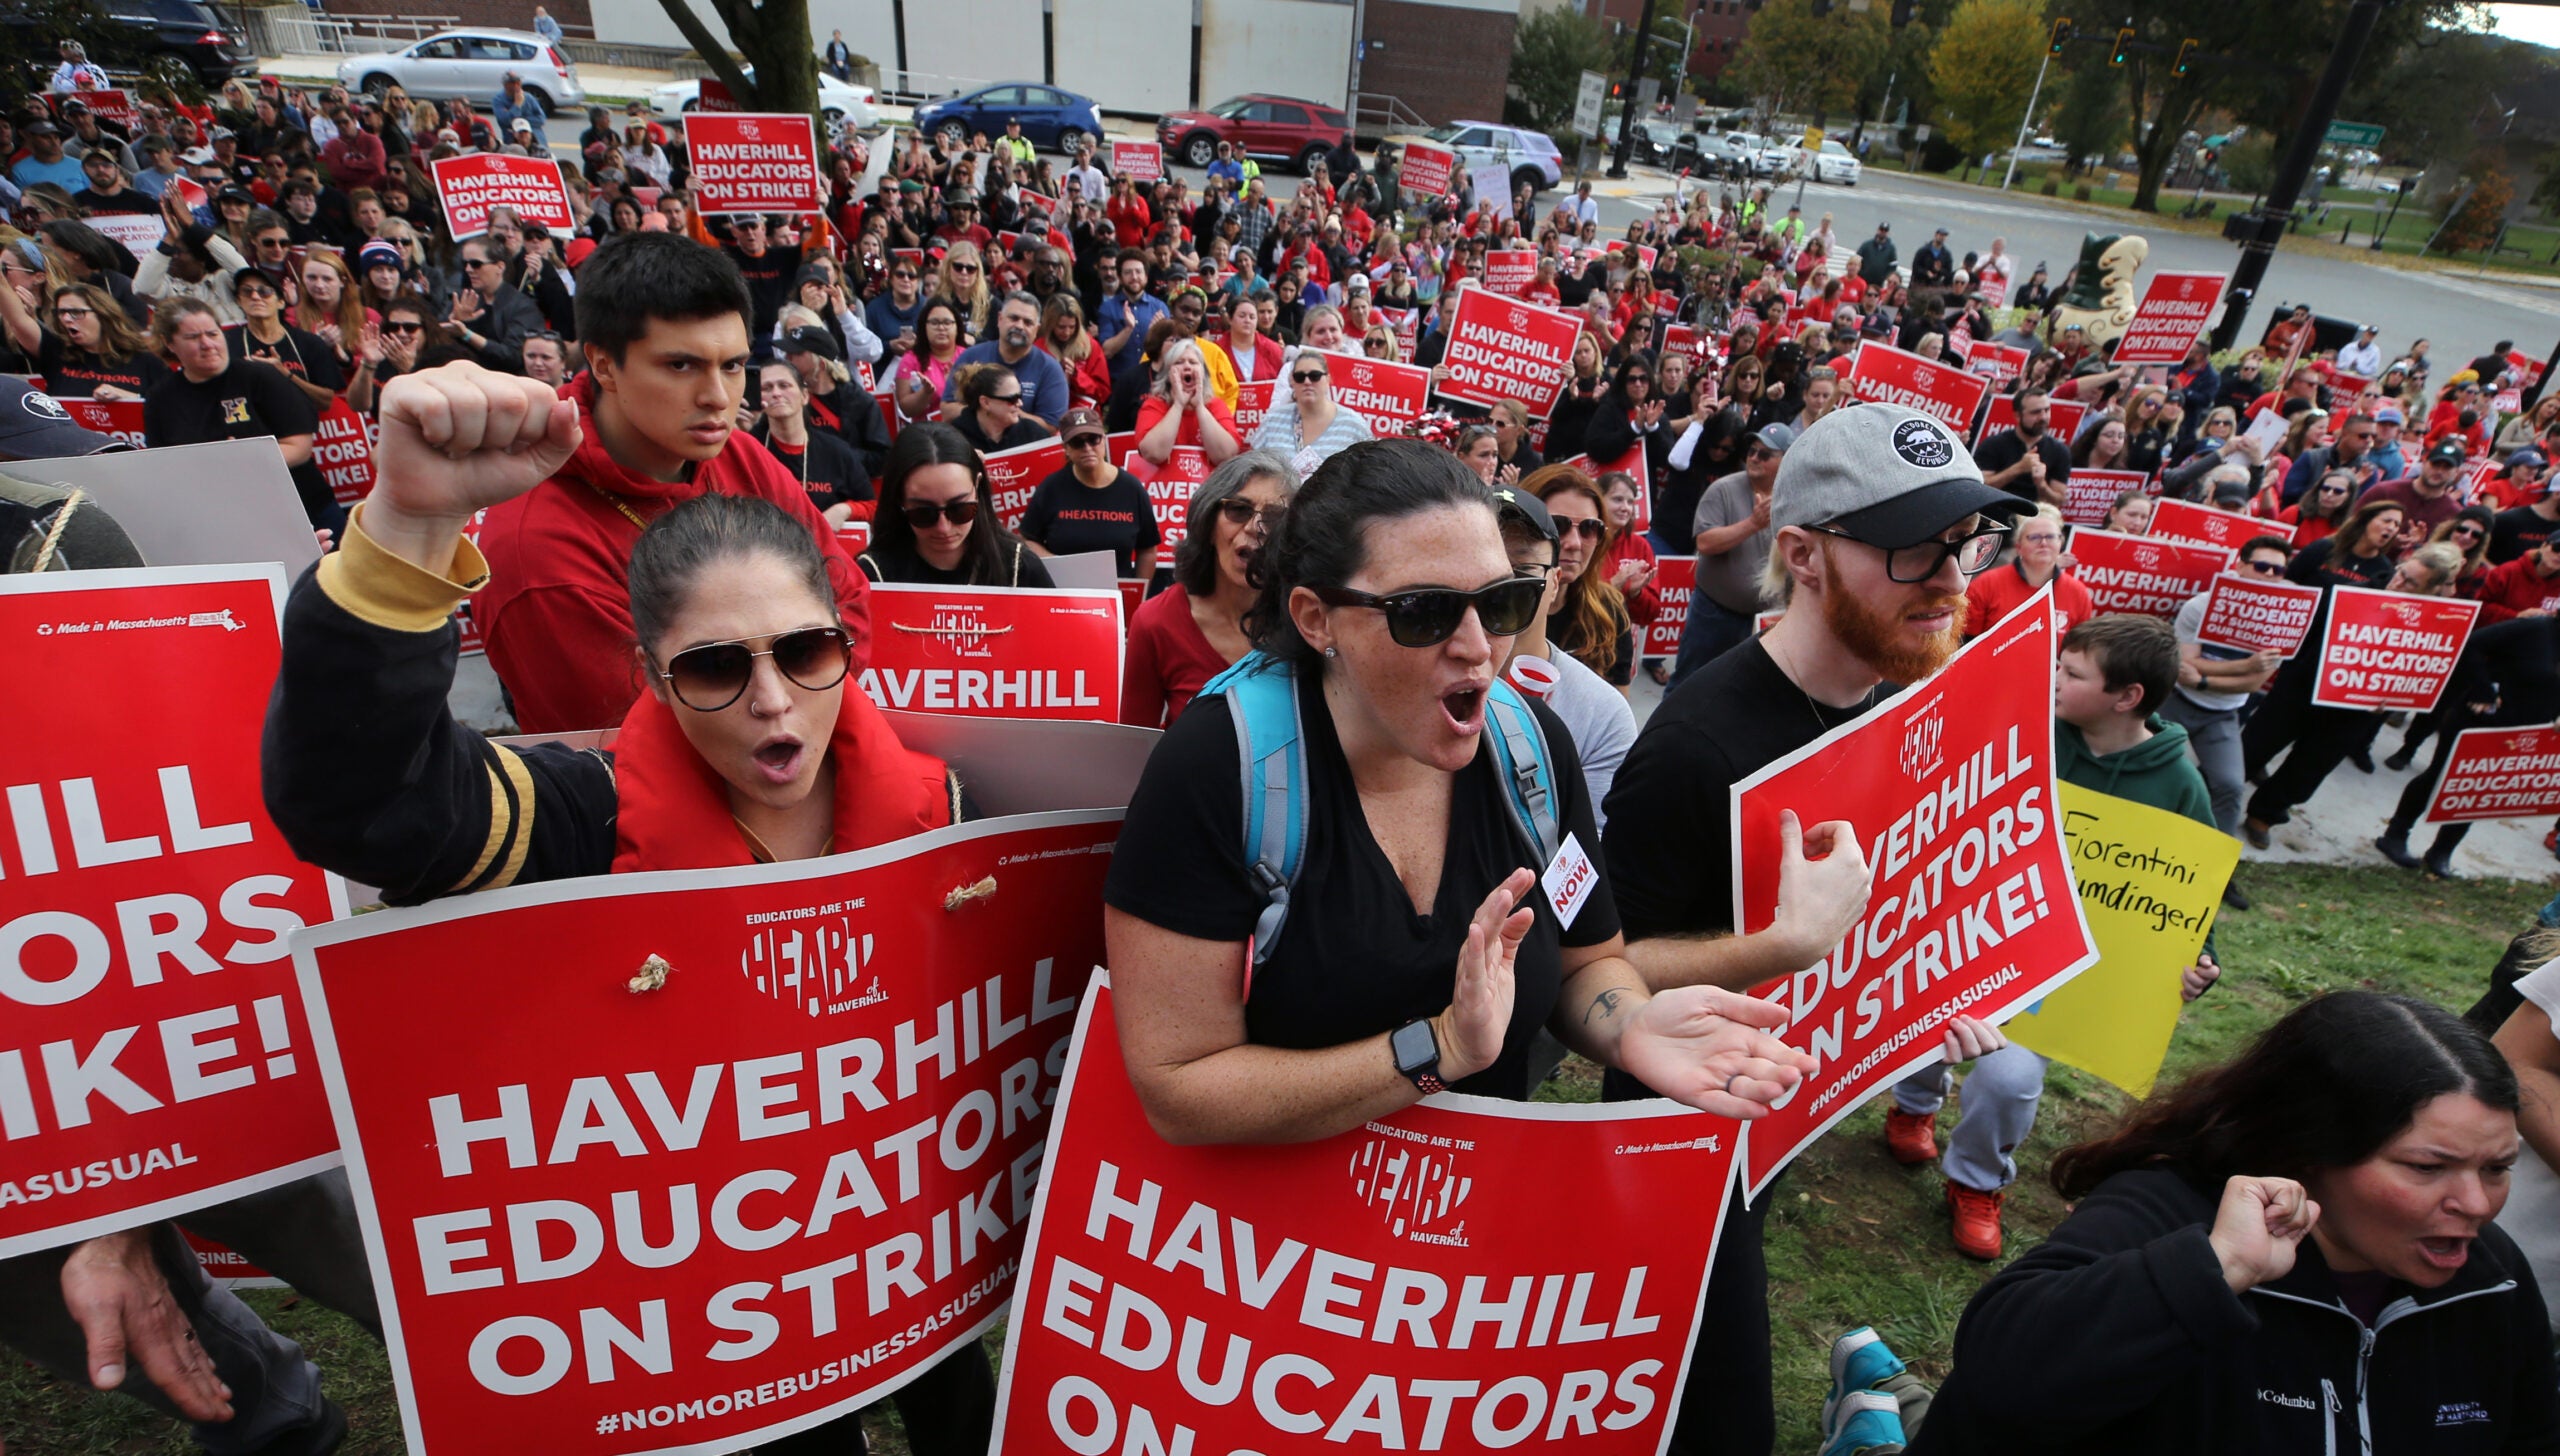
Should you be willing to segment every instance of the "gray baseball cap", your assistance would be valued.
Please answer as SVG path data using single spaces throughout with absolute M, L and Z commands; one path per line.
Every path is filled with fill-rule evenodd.
M 1786 453 L 1772 492 L 1771 526 L 1827 527 L 1865 543 L 1887 549 L 1917 544 L 1976 514 L 2008 516 L 2029 508 L 2028 502 L 1985 484 L 1980 468 L 1959 438 L 1937 419 L 1905 407 L 1879 402 L 1835 410 L 1800 433 Z

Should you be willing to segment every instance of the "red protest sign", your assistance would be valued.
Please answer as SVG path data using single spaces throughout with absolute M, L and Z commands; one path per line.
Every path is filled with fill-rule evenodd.
M 1648 531 L 1651 525 L 1649 512 L 1651 489 L 1648 455 L 1640 439 L 1619 457 L 1608 461 L 1593 461 L 1588 455 L 1577 455 L 1559 463 L 1577 466 L 1596 482 L 1613 473 L 1623 473 L 1633 478 L 1637 486 L 1637 506 L 1628 530 L 1639 533 Z
M 1017 531 L 1037 484 L 1065 466 L 1064 445 L 1055 437 L 982 457 L 988 480 L 994 510 L 1007 531 Z
M 2074 466 L 2065 487 L 2066 499 L 2064 513 L 2067 523 L 2078 526 L 2102 526 L 2113 503 L 2127 490 L 2146 490 L 2150 480 L 2144 472 Z
M 484 153 L 430 160 L 429 167 L 452 236 L 458 240 L 485 234 L 490 209 L 502 205 L 511 208 L 522 222 L 566 237 L 575 232 L 578 223 L 558 164 L 547 158 Z
M 1151 183 L 1163 177 L 1163 157 L 1160 145 L 1153 141 L 1135 141 L 1114 139 L 1111 143 L 1110 168 L 1115 175 L 1124 176 L 1141 183 Z
M 1538 254 L 1530 249 L 1505 249 L 1487 252 L 1482 280 L 1485 290 L 1508 297 L 1518 297 L 1536 278 Z
M 2334 587 L 2312 696 L 2315 706 L 2430 711 L 2446 685 L 2480 610 L 2479 602 L 2422 597 L 2365 588 Z
M 873 585 L 874 644 L 871 663 L 860 674 L 860 684 L 882 708 L 985 717 L 1117 722 L 1122 635 L 1120 597 L 1116 590 L 1026 589 L 881 584 Z
M 314 459 L 338 504 L 352 506 L 367 498 L 374 482 L 373 444 L 377 427 L 369 418 L 357 414 L 341 396 L 319 413 L 315 437 Z
M 1122 456 L 1124 468 L 1144 484 L 1156 515 L 1163 553 L 1170 553 L 1186 535 L 1191 498 L 1210 471 L 1205 453 L 1197 447 L 1175 446 L 1164 465 L 1155 465 L 1136 451 L 1134 437 L 1130 437 Z M 1115 436 L 1106 442 L 1106 452 L 1122 452 L 1124 437 Z
M 1274 401 L 1278 379 L 1239 382 L 1238 398 L 1232 410 L 1238 429 L 1238 439 L 1250 441 Z
M 1451 149 L 1432 144 L 1415 142 L 1404 145 L 1398 180 L 1404 190 L 1430 199 L 1450 194 L 1458 157 Z
M 101 122 L 131 133 L 138 119 L 129 94 L 120 89 L 83 89 L 75 95 Z M 76 98 L 65 96 L 55 98 L 55 110 L 59 113 L 62 102 Z
M 1894 1081 L 1939 1057 L 1940 1031 L 1954 1014 L 2000 1022 L 2068 980 L 2097 958 L 2076 896 L 2055 800 L 2050 698 L 2057 641 L 2049 587 L 1963 649 L 1943 671 L 1733 786 L 1734 923 L 1755 932 L 1774 920 L 1779 888 L 1780 811 L 1848 820 L 1866 839 L 1875 880 L 1868 914 L 1822 962 L 1753 991 L 1790 1008 L 1785 1041 L 1814 1055 L 1818 1068 L 1764 1118 L 1748 1125 L 1742 1157 L 1746 1189 L 1755 1197 L 1802 1148 Z
M 2527 728 L 2475 728 L 2459 733 L 2424 818 L 2428 823 L 2547 817 L 2560 812 L 2560 728 L 2543 726 Z
M 2120 338 L 2113 359 L 2118 364 L 2180 364 L 2203 329 L 2224 288 L 2228 276 L 2220 273 L 2160 272 L 2151 277 L 2135 315 Z
M 2179 607 L 2210 584 L 2228 566 L 2232 553 L 2227 549 L 2079 527 L 2071 531 L 2069 548 L 2077 563 L 2074 573 L 2088 590 L 2096 613 L 2127 612 L 2173 618 Z
M 2006 388 L 2020 376 L 2029 355 L 2027 348 L 1982 341 L 1972 343 L 1965 355 L 1967 371 L 1985 377 L 1994 388 Z
M 735 113 L 741 110 L 739 103 L 724 82 L 716 78 L 707 76 L 700 79 L 694 110 L 686 114 L 689 127 L 691 116 L 704 112 Z
M 1985 270 L 1975 281 L 1975 289 L 1987 309 L 1997 309 L 2003 306 L 2010 286 L 2010 279 L 2006 273 L 1995 270 Z
M 1430 388 L 1430 370 L 1418 366 L 1379 360 L 1356 354 L 1327 352 L 1335 403 L 1373 421 L 1400 424 L 1417 420 L 1427 411 Z
M 337 1163 L 337 1145 L 288 957 L 287 934 L 346 913 L 339 882 L 296 859 L 264 811 L 259 784 L 260 733 L 280 658 L 281 569 L 270 564 L 0 575 L 0 648 L 24 690 L 0 718 L 0 760 L 9 764 L 0 926 L 0 1128 L 11 1154 L 0 1174 L 0 1257 L 51 1247 L 273 1187 Z
M 2066 443 L 2074 438 L 2087 408 L 2083 402 L 2050 400 L 2047 433 Z M 1973 438 L 1977 447 L 1994 432 L 2015 428 L 2016 422 L 2014 397 L 2007 393 L 1995 393 L 1991 397 L 1982 428 Z
M 1871 341 L 1862 342 L 1854 359 L 1850 392 L 1861 401 L 1894 403 L 1932 415 L 1961 439 L 1989 387 L 1989 381 L 1952 365 Z
M 1347 1450 L 1489 1450 L 1526 1443 L 1556 1453 L 1654 1453 L 1666 1441 L 1731 1179 L 1735 1124 L 1653 1101 L 1587 1109 L 1444 1095 L 1323 1141 L 1265 1146 L 1170 1146 L 1151 1130 L 1125 1072 L 1106 986 L 1098 981 L 1082 1013 L 1007 1342 L 996 1451 L 1307 1451 L 1328 1440 Z
M 1573 314 L 1499 297 L 1482 289 L 1462 288 L 1443 361 L 1447 374 L 1438 391 L 1449 398 L 1487 407 L 1506 397 L 1527 402 L 1534 420 L 1548 419 L 1570 370 L 1572 350 L 1582 324 Z
M 2539 382 L 2545 373 L 2546 361 L 2529 357 L 2517 350 L 2509 350 L 2504 356 L 2510 368 L 2522 371 L 2523 382 L 2528 386 Z
M 2246 541 L 2271 534 L 2291 541 L 2296 528 L 2263 518 L 2209 507 L 2166 496 L 2156 503 L 2149 534 L 2155 537 L 2193 541 L 2237 551 Z
M 595 877 L 510 889 L 353 919 L 295 946 L 354 1186 L 411 1452 L 481 1452 L 500 1429 L 510 1447 L 565 1456 L 741 1448 L 869 1403 L 975 1338 L 1001 1311 L 1016 1268 L 1077 987 L 1101 948 L 1097 909 L 1119 811 L 988 820 L 842 856 L 720 871 Z M 652 961 L 666 969 L 657 990 L 632 987 Z
M 696 113 L 686 123 L 686 144 L 697 208 L 704 213 L 822 212 L 827 200 L 812 119 L 805 114 L 773 115 L 731 113 L 711 115 Z
M 1633 249 L 1637 255 L 1640 266 L 1648 272 L 1652 269 L 1658 256 L 1657 250 L 1651 246 L 1631 243 L 1625 238 L 1607 240 L 1603 249 L 1603 256 Z
M 139 400 L 105 400 L 93 398 L 62 398 L 57 401 L 74 422 L 89 430 L 114 437 L 135 450 L 146 448 L 143 401 Z
M 1643 625 L 1639 654 L 1645 657 L 1676 657 L 1680 639 L 1690 610 L 1694 589 L 1695 555 L 1657 556 L 1657 571 L 1654 581 L 1660 597 L 1661 608 L 1654 621 Z
M 2215 577 L 2209 589 L 2198 634 L 2198 644 L 2250 653 L 2269 652 L 2288 657 L 2298 651 L 2317 614 L 2321 588 L 2230 572 Z

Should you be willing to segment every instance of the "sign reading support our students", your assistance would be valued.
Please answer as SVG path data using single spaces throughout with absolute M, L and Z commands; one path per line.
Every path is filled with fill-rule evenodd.
M 509 1449 L 569 1456 L 739 1449 L 811 1427 L 882 1397 L 975 1339 L 1003 1310 L 1019 1262 L 1077 993 L 1100 950 L 1099 894 L 1121 815 L 1109 810 L 997 818 L 821 860 L 689 872 L 616 875 L 525 886 L 357 918 L 296 941 L 295 955 L 346 1153 L 411 1453 Z
M 2316 616 L 2322 592 L 2319 587 L 2228 572 L 2213 578 L 2198 635 L 2199 645 L 2252 653 L 2267 652 L 2288 658 L 2298 651 Z
M 2316 706 L 2431 711 L 2449 680 L 2481 608 L 2477 601 L 2450 600 L 2361 588 L 2334 587 L 2312 697 Z
M 2070 525 L 2095 527 L 2102 525 L 2115 501 L 2129 490 L 2147 490 L 2148 478 L 2145 472 L 2074 466 L 2065 485 L 2066 501 L 2063 514 Z
M 1018 589 L 882 584 L 872 586 L 874 638 L 871 662 L 860 673 L 860 685 L 883 708 L 993 717 L 1117 721 L 1122 644 L 1121 593 L 1114 589 Z
M 267 1189 L 336 1164 L 337 1144 L 289 960 L 288 933 L 346 913 L 337 879 L 296 860 L 262 807 L 259 741 L 280 659 L 281 569 L 242 565 L 0 575 L 0 652 L 19 688 L 0 717 L 0 761 L 8 764 L 0 841 L 0 1141 L 0 1257 L 51 1247 Z
M 1098 979 L 1082 1013 L 1007 1342 L 994 1450 L 1087 1452 L 1486 1451 L 1512 1447 L 1559 1453 L 1654 1453 L 1664 1446 L 1731 1178 L 1736 1123 L 1658 1102 L 1568 1106 L 1443 1095 L 1319 1142 L 1175 1147 L 1150 1128 L 1126 1073 L 1106 985 Z
M 2097 952 L 2076 898 L 2056 808 L 2051 707 L 2055 630 L 2049 586 L 1963 649 L 1941 672 L 1733 786 L 1734 924 L 1746 933 L 1765 929 L 1775 918 L 1779 887 L 1780 813 L 1792 809 L 1804 823 L 1845 818 L 1866 841 L 1875 879 L 1866 915 L 1821 962 L 1753 991 L 1790 1009 L 1784 1041 L 1815 1056 L 1817 1068 L 1765 1117 L 1748 1125 L 1742 1159 L 1746 1189 L 1755 1197 L 1805 1146 L 1893 1082 L 1937 1058 L 1948 1021 L 1959 1014 L 1999 1023 L 2093 963 Z
M 704 214 L 822 212 L 827 198 L 812 118 L 804 114 L 776 115 L 696 112 L 687 119 L 686 143 L 696 205 Z
M 2475 728 L 2459 733 L 2425 817 L 2428 822 L 2455 822 L 2515 818 L 2541 818 L 2560 812 L 2560 728 L 2546 726 L 2526 728 Z

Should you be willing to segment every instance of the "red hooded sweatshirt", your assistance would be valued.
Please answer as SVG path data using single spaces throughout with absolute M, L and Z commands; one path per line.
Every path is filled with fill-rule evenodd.
M 492 665 L 509 692 L 521 732 L 569 732 L 621 724 L 643 687 L 631 648 L 636 638 L 628 603 L 627 563 L 643 526 L 680 502 L 712 490 L 767 499 L 806 523 L 825 557 L 844 625 L 852 637 L 856 673 L 867 664 L 871 636 L 866 583 L 796 479 L 750 436 L 734 430 L 722 454 L 694 468 L 690 481 L 660 482 L 623 468 L 606 453 L 596 427 L 594 382 L 584 373 L 562 387 L 561 395 L 578 403 L 584 439 L 560 472 L 527 494 L 488 510 L 477 541 L 491 568 L 491 581 L 470 603 Z

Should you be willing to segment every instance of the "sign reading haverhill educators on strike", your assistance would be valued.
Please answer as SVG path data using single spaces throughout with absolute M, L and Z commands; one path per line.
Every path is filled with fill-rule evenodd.
M 995 1450 L 1013 1452 L 1456 1452 L 1657 1453 L 1678 1399 L 1731 1174 L 1735 1123 L 1658 1102 L 1566 1106 L 1444 1095 L 1318 1142 L 1174 1147 L 1150 1128 L 1126 1073 L 1106 987 L 1098 983 L 1082 1013 L 1018 1296 L 1009 1321 Z
M 2151 277 L 2135 315 L 2119 341 L 2113 357 L 2117 364 L 2179 364 L 2203 331 L 2228 277 L 2220 273 L 2160 272 Z
M 2463 731 L 2457 738 L 2425 817 L 2428 822 L 2456 822 L 2513 818 L 2542 818 L 2560 812 L 2560 728 L 2544 726 L 2527 728 L 2479 728 Z
M 1526 402 L 1533 419 L 1544 420 L 1550 416 L 1570 369 L 1572 349 L 1582 325 L 1574 314 L 1500 297 L 1481 289 L 1462 287 L 1443 361 L 1447 371 L 1438 391 L 1448 398 L 1488 407 L 1507 397 Z
M 45 1248 L 245 1195 L 336 1164 L 337 1145 L 288 957 L 290 931 L 346 913 L 337 880 L 296 860 L 262 807 L 258 743 L 280 658 L 281 568 L 262 564 L 0 575 L 0 654 L 18 685 L 0 719 L 0 761 L 8 764 L 0 840 L 0 1141 L 0 1257 Z
M 874 643 L 870 662 L 860 673 L 860 685 L 883 708 L 1006 718 L 1118 721 L 1122 597 L 1116 589 L 1021 589 L 880 584 L 873 586 Z
M 2316 617 L 2322 594 L 2320 587 L 2227 572 L 2214 578 L 2208 593 L 2198 633 L 2198 645 L 2252 653 L 2267 652 L 2288 658 L 2298 651 Z
M 506 1447 L 558 1456 L 743 1448 L 851 1411 L 901 1386 L 998 1318 L 1017 1270 L 1078 991 L 1102 948 L 1097 910 L 1119 810 L 998 818 L 826 859 L 730 869 L 594 877 L 497 891 L 349 920 L 294 945 L 356 1197 L 410 1447 L 419 1456 Z
M 2055 800 L 2051 706 L 2055 629 L 2049 586 L 1969 644 L 1941 672 L 1733 786 L 1734 923 L 1748 933 L 1772 924 L 1779 898 L 1780 812 L 1793 809 L 1804 823 L 1845 819 L 1864 840 L 1875 877 L 1866 915 L 1824 960 L 1753 991 L 1791 1011 L 1782 1039 L 1815 1057 L 1816 1069 L 1764 1118 L 1748 1125 L 1743 1156 L 1745 1186 L 1755 1197 L 1802 1148 L 1894 1081 L 1937 1058 L 1948 1020 L 1961 1013 L 1997 1023 L 2070 979 L 2096 958 L 2074 892 Z
M 1418 366 L 1368 358 L 1360 355 L 1328 352 L 1327 356 L 1333 397 L 1337 404 L 1374 422 L 1404 423 L 1418 420 L 1427 409 L 1430 386 L 1430 370 Z
M 704 213 L 811 212 L 822 210 L 826 200 L 812 119 L 808 116 L 696 112 L 686 124 L 687 155 L 693 169 L 691 185 L 698 209 Z
M 1695 555 L 1657 556 L 1654 584 L 1659 595 L 1660 606 L 1654 620 L 1639 626 L 1639 655 L 1648 658 L 1676 658 L 1680 638 L 1688 617 L 1694 592 Z
M 1969 429 L 1990 383 L 1983 376 L 1966 372 L 1963 368 L 1871 341 L 1862 342 L 1853 361 L 1849 390 L 1860 401 L 1898 404 L 1931 415 L 1960 437 Z
M 1399 182 L 1404 190 L 1426 199 L 1435 199 L 1449 193 L 1457 162 L 1456 152 L 1430 143 L 1415 142 L 1404 145 L 1399 170 Z
M 2316 706 L 2431 711 L 2447 683 L 2480 610 L 2479 602 L 2442 599 L 2360 588 L 2333 587 L 2312 699 Z
M 2076 561 L 2075 574 L 2086 587 L 2097 613 L 2126 612 L 2168 617 L 2224 570 L 2233 554 L 2227 549 L 2079 527 L 2071 533 L 2069 548 Z
M 484 153 L 431 160 L 428 164 L 453 237 L 459 240 L 485 234 L 490 209 L 502 205 L 512 208 L 520 221 L 564 237 L 574 234 L 578 223 L 558 164 L 546 157 L 520 157 Z

